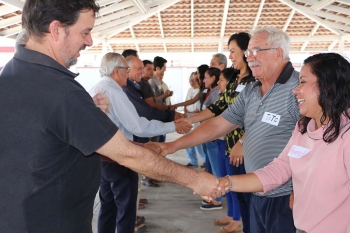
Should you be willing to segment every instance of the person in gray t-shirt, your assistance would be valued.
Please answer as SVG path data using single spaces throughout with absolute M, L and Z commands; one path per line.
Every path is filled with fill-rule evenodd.
M 292 92 L 299 82 L 298 75 L 289 60 L 290 39 L 286 33 L 277 28 L 257 29 L 253 34 L 245 54 L 253 75 L 260 81 L 246 86 L 238 96 L 235 102 L 219 116 L 205 122 L 190 133 L 173 142 L 158 145 L 162 147 L 162 155 L 170 154 L 180 149 L 190 147 L 216 139 L 241 126 L 245 126 L 245 138 L 243 146 L 244 152 L 245 166 L 247 173 L 254 171 L 265 166 L 278 156 L 288 142 L 296 123 L 300 116 L 297 101 Z M 267 193 L 263 196 L 259 194 L 252 195 L 250 207 L 251 232 L 295 232 L 293 221 L 292 212 L 289 206 L 289 197 L 292 192 L 292 184 L 290 179 L 287 183 Z

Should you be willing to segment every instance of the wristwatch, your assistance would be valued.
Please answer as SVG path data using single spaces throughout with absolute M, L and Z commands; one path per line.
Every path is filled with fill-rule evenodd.
M 241 139 L 239 139 L 239 141 L 241 144 L 242 146 L 243 144 L 243 140 Z

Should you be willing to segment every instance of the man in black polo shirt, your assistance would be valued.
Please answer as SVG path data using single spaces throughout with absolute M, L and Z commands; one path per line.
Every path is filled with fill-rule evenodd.
M 14 57 L 6 66 L 0 76 L 0 173 L 0 208 L 1 212 L 0 233 L 28 232 L 41 233 L 92 233 L 91 225 L 93 204 L 100 181 L 100 159 L 95 152 L 153 178 L 181 184 L 193 189 L 199 194 L 209 194 L 213 191 L 212 196 L 218 195 L 225 190 L 217 188 L 218 180 L 210 175 L 182 167 L 145 148 L 137 146 L 128 141 L 118 129 L 100 109 L 96 107 L 88 93 L 74 79 L 77 75 L 66 69 L 76 63 L 79 51 L 92 44 L 91 31 L 95 21 L 95 14 L 100 10 L 93 0 L 26 0 L 22 14 L 22 23 L 30 38 L 25 47 L 19 45 Z

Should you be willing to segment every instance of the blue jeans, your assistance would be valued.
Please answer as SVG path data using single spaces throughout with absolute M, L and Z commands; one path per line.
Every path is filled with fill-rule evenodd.
M 187 155 L 187 156 L 189 159 L 189 163 L 190 163 L 197 166 L 198 165 L 198 161 L 197 154 L 199 154 L 203 161 L 204 162 L 206 162 L 206 153 L 204 152 L 202 144 L 192 147 L 186 149 Z
M 215 177 L 221 177 L 219 170 L 219 148 L 218 141 L 224 141 L 222 140 L 214 140 L 216 141 L 211 141 L 206 143 L 206 149 L 208 157 L 209 162 L 211 167 L 212 172 Z M 219 197 L 214 200 L 221 202 L 222 201 L 222 197 Z
M 218 160 L 220 176 L 223 177 L 227 175 L 232 175 L 234 174 L 233 169 L 233 165 L 230 164 L 230 159 L 229 157 L 225 155 L 226 143 L 224 140 L 218 140 L 219 150 L 219 155 Z M 227 216 L 233 217 L 231 218 L 236 221 L 240 221 L 241 216 L 238 199 L 237 198 L 236 192 L 231 191 L 226 194 L 226 198 L 228 210 L 227 211 Z

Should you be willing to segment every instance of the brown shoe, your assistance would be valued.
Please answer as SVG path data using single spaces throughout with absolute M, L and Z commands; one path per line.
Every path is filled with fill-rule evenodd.
M 141 203 L 139 203 L 138 209 L 144 209 L 145 208 L 145 204 Z
M 145 217 L 143 216 L 137 216 L 136 219 L 136 226 L 139 226 L 145 222 Z
M 214 225 L 220 226 L 224 226 L 229 224 L 231 222 L 221 222 L 220 220 L 214 219 L 213 222 Z
M 228 231 L 223 227 L 222 227 L 217 231 L 220 233 L 228 233 L 241 232 L 242 230 L 241 226 L 238 226 L 237 228 L 232 231 Z
M 205 168 L 206 164 L 204 163 L 199 167 L 201 168 Z
M 148 199 L 144 198 L 142 199 L 141 197 L 140 202 L 140 203 L 147 204 L 148 203 Z

